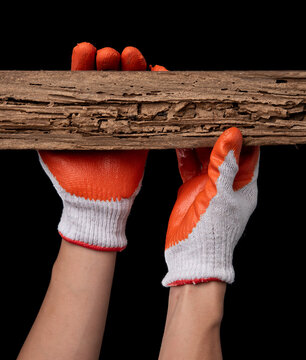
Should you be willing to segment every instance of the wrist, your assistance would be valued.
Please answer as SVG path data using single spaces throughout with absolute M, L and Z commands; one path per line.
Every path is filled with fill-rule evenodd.
M 222 359 L 220 340 L 220 329 L 223 313 L 223 304 L 226 284 L 218 282 L 211 282 L 206 284 L 177 286 L 170 288 L 169 297 L 169 303 L 166 324 L 159 359 Z
M 222 282 L 212 281 L 211 282 L 194 285 L 193 284 L 171 287 L 169 294 L 169 304 L 176 304 L 186 316 L 187 314 L 196 312 L 198 319 L 203 318 L 204 322 L 206 328 L 219 327 L 223 317 L 224 298 L 226 289 L 226 283 Z
M 101 279 L 105 279 L 105 284 L 111 284 L 116 260 L 116 252 L 108 252 L 92 251 L 83 247 L 77 246 L 63 240 L 56 260 L 53 266 L 50 284 L 52 287 L 67 289 L 64 291 L 69 291 L 77 296 L 81 296 L 83 293 L 85 297 L 92 291 L 102 286 Z

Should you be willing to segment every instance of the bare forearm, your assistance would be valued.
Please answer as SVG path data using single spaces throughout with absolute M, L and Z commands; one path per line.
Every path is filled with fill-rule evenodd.
M 199 359 L 204 360 L 218 360 L 222 359 L 222 355 L 220 341 L 220 327 L 223 314 L 223 304 L 226 285 L 220 282 L 211 282 L 206 284 L 190 285 L 185 285 L 171 288 L 169 295 L 169 303 L 166 324 L 160 354 L 159 360 L 175 359 L 177 360 L 184 359 L 195 360 Z
M 99 355 L 107 313 L 116 256 L 115 252 L 98 252 L 62 241 L 62 245 L 57 259 L 53 268 L 50 284 L 42 306 L 32 328 L 20 353 L 18 359 L 28 360 L 68 359 L 72 360 L 77 359 L 88 360 L 97 359 Z

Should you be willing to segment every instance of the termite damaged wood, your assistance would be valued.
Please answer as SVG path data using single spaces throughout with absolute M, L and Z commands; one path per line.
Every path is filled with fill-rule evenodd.
M 305 144 L 306 140 L 306 71 L 240 71 L 160 72 L 54 71 L 0 71 L 0 149 L 51 149 L 56 150 L 147 149 L 164 149 L 171 148 L 212 146 L 220 134 L 227 128 L 235 126 L 241 130 L 246 145 Z

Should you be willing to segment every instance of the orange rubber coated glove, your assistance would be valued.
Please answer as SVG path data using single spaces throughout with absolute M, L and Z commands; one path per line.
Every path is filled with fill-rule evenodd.
M 215 144 L 213 148 L 183 149 L 176 149 L 179 169 L 183 183 L 178 192 L 178 196 L 169 220 L 166 238 L 165 255 L 168 271 L 162 282 L 163 286 L 173 286 L 187 284 L 194 284 L 216 280 L 232 283 L 234 279 L 234 271 L 232 263 L 234 249 L 245 228 L 249 218 L 257 205 L 257 181 L 259 162 L 260 148 L 248 146 L 242 148 L 242 136 L 240 131 L 233 127 L 223 132 Z
M 127 243 L 125 229 L 127 218 L 134 200 L 140 189 L 148 152 L 146 149 L 137 151 L 39 151 L 39 158 L 43 168 L 55 187 L 63 202 L 63 210 L 58 229 L 62 238 L 70 242 L 86 247 L 98 250 L 120 251 L 126 247 Z M 73 49 L 71 66 L 71 70 L 120 70 L 120 65 L 122 70 L 146 70 L 146 62 L 139 50 L 133 47 L 126 47 L 121 55 L 113 48 L 104 48 L 97 51 L 91 43 L 80 43 Z

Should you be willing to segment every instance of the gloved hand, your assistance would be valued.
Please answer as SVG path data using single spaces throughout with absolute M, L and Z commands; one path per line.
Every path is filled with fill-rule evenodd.
M 237 128 L 231 128 L 223 132 L 212 149 L 208 148 L 190 149 L 177 149 L 178 164 L 183 183 L 178 192 L 178 196 L 169 220 L 166 238 L 165 257 L 168 268 L 168 272 L 161 283 L 165 286 L 173 286 L 187 284 L 194 284 L 216 280 L 232 283 L 234 279 L 234 271 L 232 263 L 234 249 L 245 228 L 248 221 L 257 204 L 257 181 L 260 151 L 259 147 L 242 147 L 242 134 Z
M 125 231 L 126 222 L 133 202 L 140 189 L 147 155 L 147 151 L 90 151 L 82 152 L 74 151 L 39 151 L 41 165 L 51 180 L 63 202 L 63 210 L 58 230 L 62 238 L 73 243 L 97 250 L 121 251 L 127 246 Z
M 58 229 L 63 239 L 79 245 L 97 250 L 112 251 L 120 251 L 126 247 L 127 241 L 125 234 L 125 229 L 127 218 L 134 200 L 140 189 L 142 181 L 148 151 L 143 149 L 138 151 L 39 151 L 39 161 L 52 182 L 63 202 L 63 210 Z M 89 43 L 82 43 L 73 48 L 71 70 L 94 70 L 96 66 L 100 70 L 117 70 L 120 64 L 120 60 L 124 62 L 126 70 L 145 70 L 146 62 L 139 50 L 135 48 L 129 49 L 122 58 L 118 52 L 111 48 L 104 48 L 96 52 L 96 48 Z

